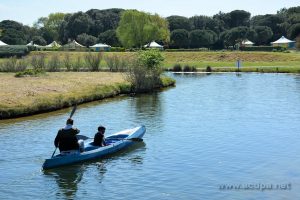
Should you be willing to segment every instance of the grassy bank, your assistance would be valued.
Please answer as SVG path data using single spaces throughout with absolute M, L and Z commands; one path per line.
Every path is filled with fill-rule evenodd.
M 121 94 L 127 94 L 131 92 L 131 85 L 125 80 L 124 75 L 120 73 L 98 72 L 60 72 L 56 73 L 49 73 L 36 77 L 15 78 L 13 73 L 0 73 L 0 119 L 18 117 L 51 111 L 78 104 L 115 96 Z M 167 78 L 162 78 L 163 87 L 175 84 L 174 80 Z
M 300 52 L 291 51 L 290 53 L 276 52 L 218 52 L 210 51 L 212 52 L 164 52 L 162 53 L 165 58 L 163 65 L 166 69 L 171 68 L 176 64 L 187 65 L 196 67 L 200 70 L 209 66 L 222 69 L 222 67 L 235 67 L 236 60 L 240 59 L 244 67 L 249 67 L 249 69 L 254 69 L 256 72 L 256 68 L 270 67 L 291 68 L 293 71 L 295 67 L 300 69 Z M 46 61 L 50 59 L 53 55 L 57 55 L 58 59 L 63 60 L 66 55 L 69 55 L 71 62 L 76 62 L 77 58 L 80 57 L 83 59 L 87 52 L 50 52 L 43 51 L 39 52 L 31 52 L 25 59 L 29 60 L 35 55 L 40 54 L 44 54 Z M 103 56 L 112 55 L 116 55 L 122 58 L 128 59 L 134 56 L 135 52 L 106 52 Z M 103 68 L 107 67 L 107 64 L 103 58 L 101 65 Z M 6 59 L 0 59 L 0 62 L 2 62 Z

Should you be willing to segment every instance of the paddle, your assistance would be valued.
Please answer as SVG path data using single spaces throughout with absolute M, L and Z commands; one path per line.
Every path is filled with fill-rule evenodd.
M 109 138 L 106 140 L 111 140 L 109 139 L 114 140 L 128 140 L 137 142 L 141 142 L 144 140 L 140 138 L 127 138 L 129 139 L 125 138 Z M 76 135 L 77 139 L 87 140 L 88 139 L 93 139 L 95 138 L 91 138 L 83 135 Z
M 71 119 L 74 114 L 77 108 L 77 105 L 75 104 L 70 114 L 70 115 L 69 119 L 70 117 Z M 53 157 L 54 156 L 57 149 L 57 147 L 56 147 L 51 157 L 52 159 Z

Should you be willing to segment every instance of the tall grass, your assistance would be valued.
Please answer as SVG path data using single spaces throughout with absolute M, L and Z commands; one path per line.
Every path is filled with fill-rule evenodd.
M 114 72 L 121 71 L 126 71 L 126 67 L 127 63 L 125 59 L 115 54 L 111 55 L 109 55 L 104 57 L 104 61 L 105 60 L 110 71 Z
M 86 56 L 85 54 L 85 61 L 89 70 L 92 71 L 99 71 L 100 65 L 101 62 L 103 57 L 103 53 L 102 52 L 98 53 L 93 53 L 89 52 Z
M 53 54 L 50 58 L 47 64 L 47 71 L 52 72 L 56 72 L 60 71 L 60 67 L 61 63 L 58 55 L 57 54 Z
M 34 70 L 45 70 L 46 64 L 45 58 L 45 54 L 36 54 L 38 55 L 33 55 L 31 58 L 31 66 L 32 66 Z
M 13 57 L 11 57 L 0 64 L 0 71 L 3 72 L 17 72 L 24 71 L 27 67 L 27 61 L 26 63 L 25 59 L 17 59 L 17 57 L 15 56 Z

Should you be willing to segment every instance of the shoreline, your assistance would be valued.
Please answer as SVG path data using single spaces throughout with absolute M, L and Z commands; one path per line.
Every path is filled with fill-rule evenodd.
M 18 86 L 10 85 L 10 87 L 14 89 L 10 94 L 6 92 L 1 91 L 0 98 L 0 120 L 24 117 L 54 111 L 85 103 L 111 98 L 122 95 L 127 95 L 132 93 L 130 84 L 122 79 L 122 75 L 115 73 L 86 73 L 80 74 L 80 72 L 76 72 L 75 75 L 79 76 L 84 81 L 72 83 L 67 82 L 71 80 L 60 80 L 64 74 L 60 72 L 51 74 L 45 77 L 32 77 L 18 78 L 6 77 L 9 75 L 4 75 L 0 73 L 0 76 L 6 76 L 5 78 L 12 80 L 10 84 L 15 84 Z M 175 86 L 175 80 L 169 77 L 161 77 L 162 85 L 157 89 Z M 97 80 L 98 75 L 107 76 L 109 77 L 105 79 L 105 83 L 98 83 L 86 85 L 81 84 L 88 80 L 93 81 Z M 57 84 L 53 86 L 43 85 L 40 83 L 46 79 L 50 79 L 50 81 L 56 80 Z M 4 88 L 4 84 L 5 80 L 0 85 Z M 17 84 L 21 84 L 25 88 L 22 88 Z M 8 92 L 10 88 L 6 86 Z M 27 84 L 27 88 L 23 85 Z M 71 83 L 74 86 L 70 87 Z M 21 83 L 14 83 L 17 81 Z

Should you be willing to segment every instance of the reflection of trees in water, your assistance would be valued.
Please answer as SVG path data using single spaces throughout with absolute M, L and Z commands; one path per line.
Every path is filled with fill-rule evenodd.
M 131 107 L 135 108 L 134 109 L 134 113 L 136 116 L 136 121 L 139 123 L 143 122 L 147 126 L 146 122 L 151 124 L 159 127 L 163 125 L 162 121 L 163 107 L 161 101 L 161 93 L 159 92 L 154 92 L 156 93 L 152 93 L 140 95 L 135 96 L 133 101 L 131 101 L 132 105 Z
M 55 169 L 48 171 L 44 171 L 45 175 L 53 176 L 55 179 L 60 190 L 55 194 L 59 197 L 63 196 L 64 198 L 69 199 L 74 199 L 76 193 L 78 188 L 77 189 L 77 184 L 81 181 L 84 171 L 84 167 L 81 165 L 76 165 L 72 166 L 69 166 Z

